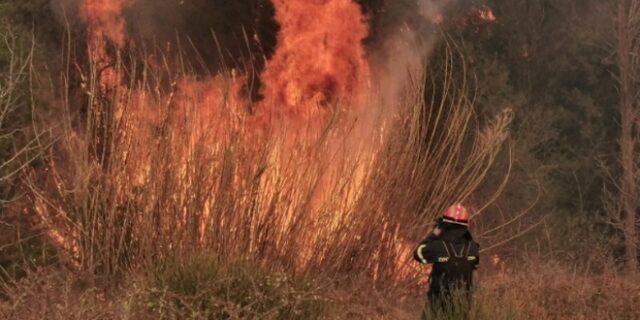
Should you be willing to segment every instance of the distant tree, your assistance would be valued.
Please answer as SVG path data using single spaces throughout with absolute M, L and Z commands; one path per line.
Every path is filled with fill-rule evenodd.
M 26 127 L 30 116 L 28 79 L 33 49 L 28 44 L 28 36 L 22 29 L 13 27 L 7 17 L 10 12 L 7 7 L 0 7 L 0 210 L 12 199 L 15 192 L 15 187 L 19 172 L 27 162 L 29 153 L 34 146 L 28 142 L 29 133 Z
M 497 19 L 494 23 L 469 27 L 460 31 L 469 50 L 467 54 L 471 71 L 477 78 L 477 104 L 480 113 L 505 106 L 512 107 L 515 117 L 512 135 L 512 153 L 504 156 L 514 158 L 510 184 L 492 210 L 499 210 L 508 213 L 526 208 L 533 202 L 537 203 L 528 219 L 538 219 L 542 216 L 553 215 L 553 223 L 548 224 L 556 237 L 549 244 L 549 248 L 572 252 L 584 250 L 584 246 L 576 242 L 576 234 L 589 235 L 596 225 L 599 231 L 606 230 L 597 218 L 603 210 L 603 184 L 610 184 L 606 174 L 619 175 L 620 169 L 615 165 L 610 167 L 611 172 L 602 171 L 602 162 L 612 163 L 619 151 L 614 141 L 618 138 L 616 84 L 612 72 L 611 54 L 600 45 L 603 34 L 593 31 L 610 23 L 594 7 L 599 1 L 571 0 L 487 0 L 484 4 L 492 9 Z M 508 165 L 505 158 L 496 169 L 496 175 Z M 570 226 L 581 225 L 580 231 Z
M 34 96 L 35 87 L 33 70 L 40 52 L 34 41 L 33 33 L 26 27 L 15 21 L 18 7 L 10 3 L 0 5 L 0 271 L 0 279 L 23 276 L 25 270 L 34 265 L 41 265 L 49 262 L 51 250 L 43 243 L 38 226 L 21 210 L 27 206 L 23 181 L 25 169 L 35 168 L 40 155 L 45 152 L 48 133 L 36 128 L 32 114 L 33 109 L 42 107 L 36 102 L 38 98 Z
M 640 0 L 617 0 L 615 15 L 615 40 L 614 47 L 617 58 L 618 73 L 617 78 L 619 86 L 619 109 L 621 121 L 620 145 L 622 173 L 620 179 L 620 198 L 622 202 L 622 214 L 620 220 L 625 240 L 626 266 L 629 272 L 636 273 L 638 266 L 638 221 L 639 193 L 638 166 L 637 158 L 640 154 L 638 149 L 640 100 Z

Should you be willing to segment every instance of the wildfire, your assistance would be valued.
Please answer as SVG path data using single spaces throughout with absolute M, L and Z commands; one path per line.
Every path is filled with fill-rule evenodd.
M 428 158 L 413 158 L 412 148 L 419 149 L 423 92 L 418 87 L 405 94 L 406 101 L 388 108 L 374 96 L 373 113 L 363 108 L 372 91 L 371 72 L 363 42 L 369 32 L 367 20 L 356 0 L 272 0 L 280 29 L 275 50 L 259 77 L 261 100 L 254 105 L 247 97 L 250 77 L 235 69 L 223 74 L 203 75 L 190 72 L 188 63 L 172 61 L 171 55 L 132 57 L 140 69 L 129 68 L 119 57 L 136 44 L 127 33 L 127 21 L 122 13 L 136 0 L 81 0 L 80 14 L 87 27 L 87 37 L 92 79 L 87 94 L 91 121 L 71 143 L 61 143 L 61 153 L 69 152 L 70 167 L 60 174 L 55 169 L 61 165 L 52 160 L 50 178 L 58 190 L 55 202 L 42 198 L 34 210 L 50 228 L 49 238 L 78 262 L 120 265 L 125 261 L 156 256 L 154 250 L 213 248 L 224 256 L 277 257 L 285 264 L 309 269 L 331 263 L 349 270 L 369 270 L 375 279 L 397 279 L 420 272 L 408 264 L 413 246 L 405 240 L 402 214 L 412 214 L 411 203 L 388 207 L 380 193 L 405 181 L 411 186 L 425 180 L 420 174 Z M 357 117 L 326 117 L 337 109 L 357 112 Z M 263 119 L 281 119 L 272 126 L 261 126 Z M 479 18 L 496 20 L 489 8 Z M 397 163 L 386 159 L 392 155 L 401 158 Z M 132 71 L 128 80 L 120 70 Z M 392 126 L 402 127 L 396 136 Z M 401 263 L 388 264 L 390 258 Z
M 81 18 L 86 25 L 89 58 L 99 85 L 96 89 L 106 98 L 95 101 L 109 100 L 120 124 L 117 143 L 110 156 L 122 160 L 128 164 L 113 183 L 123 188 L 143 185 L 153 171 L 150 146 L 157 137 L 164 120 L 159 109 L 167 108 L 175 130 L 163 132 L 165 141 L 169 141 L 168 151 L 175 155 L 175 174 L 186 177 L 190 158 L 199 142 L 206 140 L 210 149 L 220 148 L 235 131 L 259 131 L 250 125 L 252 116 L 256 122 L 274 117 L 295 121 L 320 123 L 333 106 L 359 106 L 369 87 L 370 73 L 363 42 L 368 34 L 368 25 L 359 5 L 353 0 L 274 0 L 275 18 L 279 25 L 278 44 L 272 57 L 266 64 L 261 75 L 261 92 L 263 99 L 256 107 L 257 113 L 253 115 L 243 94 L 247 77 L 235 69 L 230 76 L 215 75 L 205 78 L 187 74 L 172 74 L 172 91 L 160 97 L 145 87 L 129 87 L 116 66 L 120 63 L 119 57 L 129 45 L 134 45 L 127 34 L 127 22 L 122 12 L 132 4 L 134 0 L 82 0 L 80 8 Z M 315 160 L 319 169 L 320 182 L 314 194 L 328 195 L 331 176 L 341 176 L 338 165 L 331 171 L 330 161 Z M 51 238 L 65 248 L 77 248 L 77 239 L 68 236 L 52 224 Z M 277 163 L 271 166 L 283 172 L 287 168 L 283 150 L 278 150 L 270 160 Z M 148 68 L 153 68 L 153 57 L 142 57 Z M 213 204 L 216 193 L 213 189 L 206 202 Z M 127 192 L 123 189 L 116 195 L 126 201 Z M 212 213 L 205 210 L 202 215 L 205 222 Z M 207 224 L 203 222 L 199 231 L 204 234 Z M 246 161 L 256 152 L 246 151 Z M 244 133 L 247 139 L 253 140 L 250 133 Z M 285 152 L 295 153 L 296 146 Z M 46 209 L 40 214 L 46 219 Z M 238 187 L 229 182 L 231 188 Z
M 264 115 L 278 114 L 296 118 L 311 119 L 325 107 L 339 103 L 347 105 L 355 105 L 364 93 L 369 81 L 369 68 L 362 43 L 368 34 L 368 25 L 359 5 L 352 0 L 273 0 L 276 11 L 275 19 L 280 25 L 278 45 L 272 58 L 266 65 L 262 75 L 262 94 L 265 100 L 259 107 Z M 88 40 L 91 59 L 101 73 L 100 80 L 103 88 L 113 88 L 120 82 L 111 66 L 115 59 L 108 49 L 111 44 L 116 52 L 124 48 L 127 42 L 126 21 L 121 12 L 131 4 L 131 0 L 85 0 L 81 8 L 82 18 L 88 29 Z M 210 92 L 222 91 L 217 86 L 221 81 L 215 80 L 205 80 L 206 84 L 202 84 L 182 82 L 184 88 L 208 86 Z M 208 103 L 213 99 L 209 93 L 202 103 L 204 108 L 216 108 Z M 241 100 L 239 90 L 235 90 L 233 100 Z M 238 82 L 245 77 L 241 76 L 233 80 Z M 233 83 L 234 88 L 243 84 Z
M 83 4 L 81 10 L 81 15 L 88 27 L 89 31 L 89 41 L 94 45 L 93 50 L 98 48 L 97 44 L 104 43 L 105 39 L 112 41 L 118 48 L 122 48 L 126 41 L 126 35 L 125 31 L 126 23 L 124 17 L 122 17 L 122 11 L 130 5 L 129 0 L 86 0 Z
M 110 43 L 118 49 L 122 49 L 126 43 L 126 22 L 121 12 L 130 5 L 130 0 L 85 0 L 82 4 L 80 12 L 81 17 L 87 26 L 88 34 L 89 53 L 92 61 L 101 73 L 101 77 L 100 81 L 104 89 L 107 88 L 112 88 L 118 85 L 119 80 L 112 66 L 113 62 L 113 57 L 109 54 L 108 49 Z
M 275 0 L 276 18 L 281 28 L 278 40 L 278 47 L 272 59 L 267 64 L 262 76 L 264 85 L 263 92 L 267 104 L 282 109 L 287 115 L 302 116 L 311 116 L 317 111 L 317 107 L 327 106 L 339 102 L 355 105 L 356 101 L 344 101 L 349 98 L 358 99 L 362 94 L 368 82 L 369 70 L 362 42 L 368 35 L 368 26 L 358 4 L 351 0 Z

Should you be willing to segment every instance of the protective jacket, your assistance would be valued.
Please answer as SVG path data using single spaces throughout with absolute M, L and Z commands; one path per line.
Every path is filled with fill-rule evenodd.
M 438 236 L 431 234 L 419 244 L 414 253 L 414 258 L 419 262 L 425 264 L 433 264 L 433 268 L 429 280 L 429 297 L 432 298 L 445 294 L 451 289 L 462 289 L 470 291 L 473 285 L 473 271 L 477 268 L 479 261 L 479 244 L 475 242 L 467 228 L 462 226 L 449 225 L 442 228 L 442 233 Z

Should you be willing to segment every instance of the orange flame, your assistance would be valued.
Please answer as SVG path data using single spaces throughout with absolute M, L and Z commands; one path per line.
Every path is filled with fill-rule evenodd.
M 230 123 L 242 122 L 239 130 L 248 130 L 250 135 L 260 130 L 251 120 L 259 121 L 263 119 L 281 115 L 288 119 L 319 120 L 335 105 L 360 106 L 369 87 L 370 73 L 363 42 L 368 35 L 368 25 L 359 5 L 353 0 L 273 0 L 276 10 L 276 19 L 280 26 L 278 45 L 272 58 L 268 61 L 262 74 L 262 94 L 264 99 L 257 107 L 257 116 L 247 122 L 250 112 L 240 113 L 249 109 L 247 101 L 243 97 L 244 83 L 247 77 L 233 72 L 228 79 L 222 76 L 213 76 L 204 79 L 188 75 L 172 79 L 175 91 L 167 94 L 171 116 L 175 123 L 193 123 L 188 121 L 179 121 L 188 117 L 197 119 L 197 127 L 180 128 L 188 140 L 181 140 L 183 136 L 175 137 L 175 141 L 169 143 L 177 155 L 184 154 L 184 161 L 178 155 L 176 162 L 187 161 L 189 149 L 205 136 L 215 145 L 215 139 L 221 139 L 230 133 Z M 118 95 L 110 97 L 119 101 L 115 108 L 117 112 L 126 113 L 115 118 L 129 118 L 128 125 L 119 129 L 124 131 L 122 144 L 131 147 L 120 155 L 138 163 L 126 175 L 131 176 L 127 179 L 141 185 L 151 171 L 148 146 L 149 141 L 144 141 L 145 131 L 152 132 L 163 120 L 157 114 L 154 97 L 142 88 L 129 88 L 115 68 L 118 56 L 128 44 L 127 25 L 123 12 L 134 0 L 82 0 L 81 17 L 87 26 L 90 61 L 97 70 L 101 90 L 118 89 Z M 53 239 L 72 248 L 77 239 L 55 231 L 50 235 Z M 329 192 L 319 185 L 320 193 Z M 176 167 L 186 167 L 186 164 L 177 163 Z M 208 220 L 209 213 L 204 211 L 203 216 Z M 329 184 L 326 177 L 321 184 Z M 275 153 L 274 158 L 282 155 Z M 144 168 L 136 172 L 135 168 Z
M 267 64 L 262 76 L 264 103 L 259 107 L 265 114 L 282 114 L 295 118 L 312 118 L 320 112 L 321 108 L 340 102 L 349 105 L 357 105 L 368 85 L 369 79 L 369 69 L 362 41 L 368 36 L 368 25 L 359 5 L 352 0 L 273 0 L 277 12 L 275 17 L 281 28 L 278 38 L 278 46 L 272 58 Z M 88 28 L 88 36 L 90 55 L 92 61 L 100 71 L 100 82 L 103 88 L 114 88 L 121 82 L 111 66 L 114 58 L 108 51 L 109 43 L 117 49 L 123 49 L 127 42 L 126 21 L 121 12 L 131 4 L 131 0 L 85 0 L 81 8 L 81 15 Z M 212 108 L 207 101 L 201 103 Z M 213 81 L 209 86 L 214 85 L 220 81 Z M 242 100 L 239 94 L 234 100 Z
M 478 11 L 478 15 L 480 19 L 481 20 L 490 23 L 494 23 L 497 19 L 493 12 L 493 11 L 490 7 L 484 6 Z
M 90 35 L 89 34 L 90 41 L 101 41 L 98 43 L 91 43 L 95 45 L 102 44 L 105 38 L 113 42 L 118 48 L 122 48 L 125 44 L 126 40 L 126 35 L 125 31 L 126 23 L 124 17 L 122 17 L 122 12 L 126 7 L 130 5 L 129 0 L 86 0 L 81 9 L 81 16 L 88 26 Z
M 94 63 L 101 73 L 100 81 L 103 88 L 112 88 L 118 85 L 119 81 L 118 77 L 112 67 L 113 59 L 107 49 L 110 42 L 117 49 L 122 49 L 126 43 L 126 23 L 125 19 L 122 15 L 122 11 L 131 4 L 129 0 L 86 0 L 81 7 L 80 14 L 88 29 L 88 39 L 90 59 Z
M 281 28 L 278 38 L 278 47 L 273 57 L 267 64 L 262 76 L 264 85 L 263 94 L 267 105 L 279 108 L 286 115 L 311 118 L 321 109 L 317 108 L 340 102 L 356 105 L 357 101 L 345 101 L 348 97 L 359 99 L 368 83 L 369 70 L 362 41 L 368 36 L 368 27 L 364 16 L 358 4 L 351 0 L 273 0 L 276 10 L 276 19 Z

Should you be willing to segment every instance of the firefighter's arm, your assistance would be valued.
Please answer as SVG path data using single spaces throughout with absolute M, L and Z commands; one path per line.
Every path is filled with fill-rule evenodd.
M 474 269 L 477 269 L 480 261 L 480 255 L 479 244 L 475 242 L 472 242 L 472 249 L 470 253 L 473 258 L 473 263 Z
M 433 263 L 437 258 L 437 248 L 435 248 L 436 241 L 439 240 L 439 235 L 442 231 L 438 228 L 435 228 L 429 236 L 418 245 L 414 252 L 414 259 L 419 262 L 425 264 L 429 263 Z

